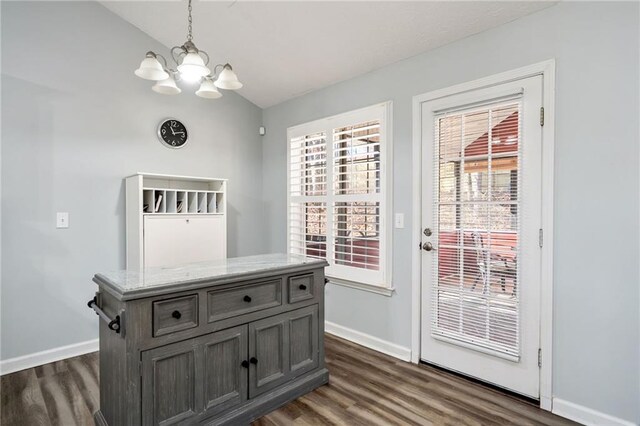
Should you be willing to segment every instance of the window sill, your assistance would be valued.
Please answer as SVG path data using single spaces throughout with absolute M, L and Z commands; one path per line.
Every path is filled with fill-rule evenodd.
M 395 288 L 391 287 L 386 287 L 370 284 L 346 280 L 332 277 L 328 276 L 329 281 L 327 283 L 369 292 L 376 294 L 379 294 L 384 296 L 391 297 L 395 291 Z

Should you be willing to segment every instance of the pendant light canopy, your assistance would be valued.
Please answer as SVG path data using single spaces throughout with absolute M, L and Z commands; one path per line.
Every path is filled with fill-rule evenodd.
M 209 56 L 206 52 L 198 49 L 192 41 L 192 11 L 191 0 L 188 0 L 188 29 L 187 40 L 182 46 L 176 46 L 171 49 L 171 56 L 176 66 L 176 69 L 169 68 L 166 59 L 161 55 L 151 51 L 147 53 L 139 68 L 134 72 L 138 77 L 157 82 L 151 89 L 158 93 L 170 95 L 181 93 L 181 89 L 176 85 L 176 81 L 183 81 L 187 83 L 200 83 L 200 87 L 196 92 L 197 96 L 209 99 L 221 98 L 222 94 L 216 89 L 235 90 L 240 89 L 243 85 L 238 79 L 230 64 L 220 64 L 215 66 L 212 71 L 208 68 Z M 221 73 L 216 74 L 219 68 Z M 158 59 L 162 59 L 162 64 Z

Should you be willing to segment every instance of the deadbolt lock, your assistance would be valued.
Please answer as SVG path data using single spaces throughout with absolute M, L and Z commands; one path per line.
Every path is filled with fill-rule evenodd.
M 423 232 L 425 236 L 429 237 L 430 236 L 432 235 L 432 232 L 430 228 L 425 228 Z

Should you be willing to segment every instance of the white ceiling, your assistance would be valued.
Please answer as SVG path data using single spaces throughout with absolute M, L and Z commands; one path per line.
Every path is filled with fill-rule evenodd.
M 193 32 L 195 45 L 209 53 L 213 64 L 230 62 L 245 86 L 238 93 L 260 107 L 268 107 L 311 91 L 348 79 L 510 21 L 553 5 L 555 2 L 527 1 L 506 2 L 500 1 L 452 2 L 446 1 L 405 2 L 401 1 L 310 2 L 304 1 L 277 2 L 272 1 L 193 1 Z M 101 1 L 103 5 L 168 47 L 182 44 L 186 39 L 186 0 L 176 1 Z M 141 60 L 145 52 L 140 52 Z M 132 69 L 139 64 L 131 64 Z

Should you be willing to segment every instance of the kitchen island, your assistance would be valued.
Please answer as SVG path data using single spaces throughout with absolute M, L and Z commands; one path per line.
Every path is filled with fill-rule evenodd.
M 173 268 L 154 268 L 141 271 L 119 271 L 95 275 L 93 279 L 100 289 L 88 304 L 103 319 L 100 323 L 100 410 L 93 415 L 97 425 L 245 424 L 328 382 L 329 375 L 324 362 L 324 261 L 295 255 L 271 254 L 191 264 Z

